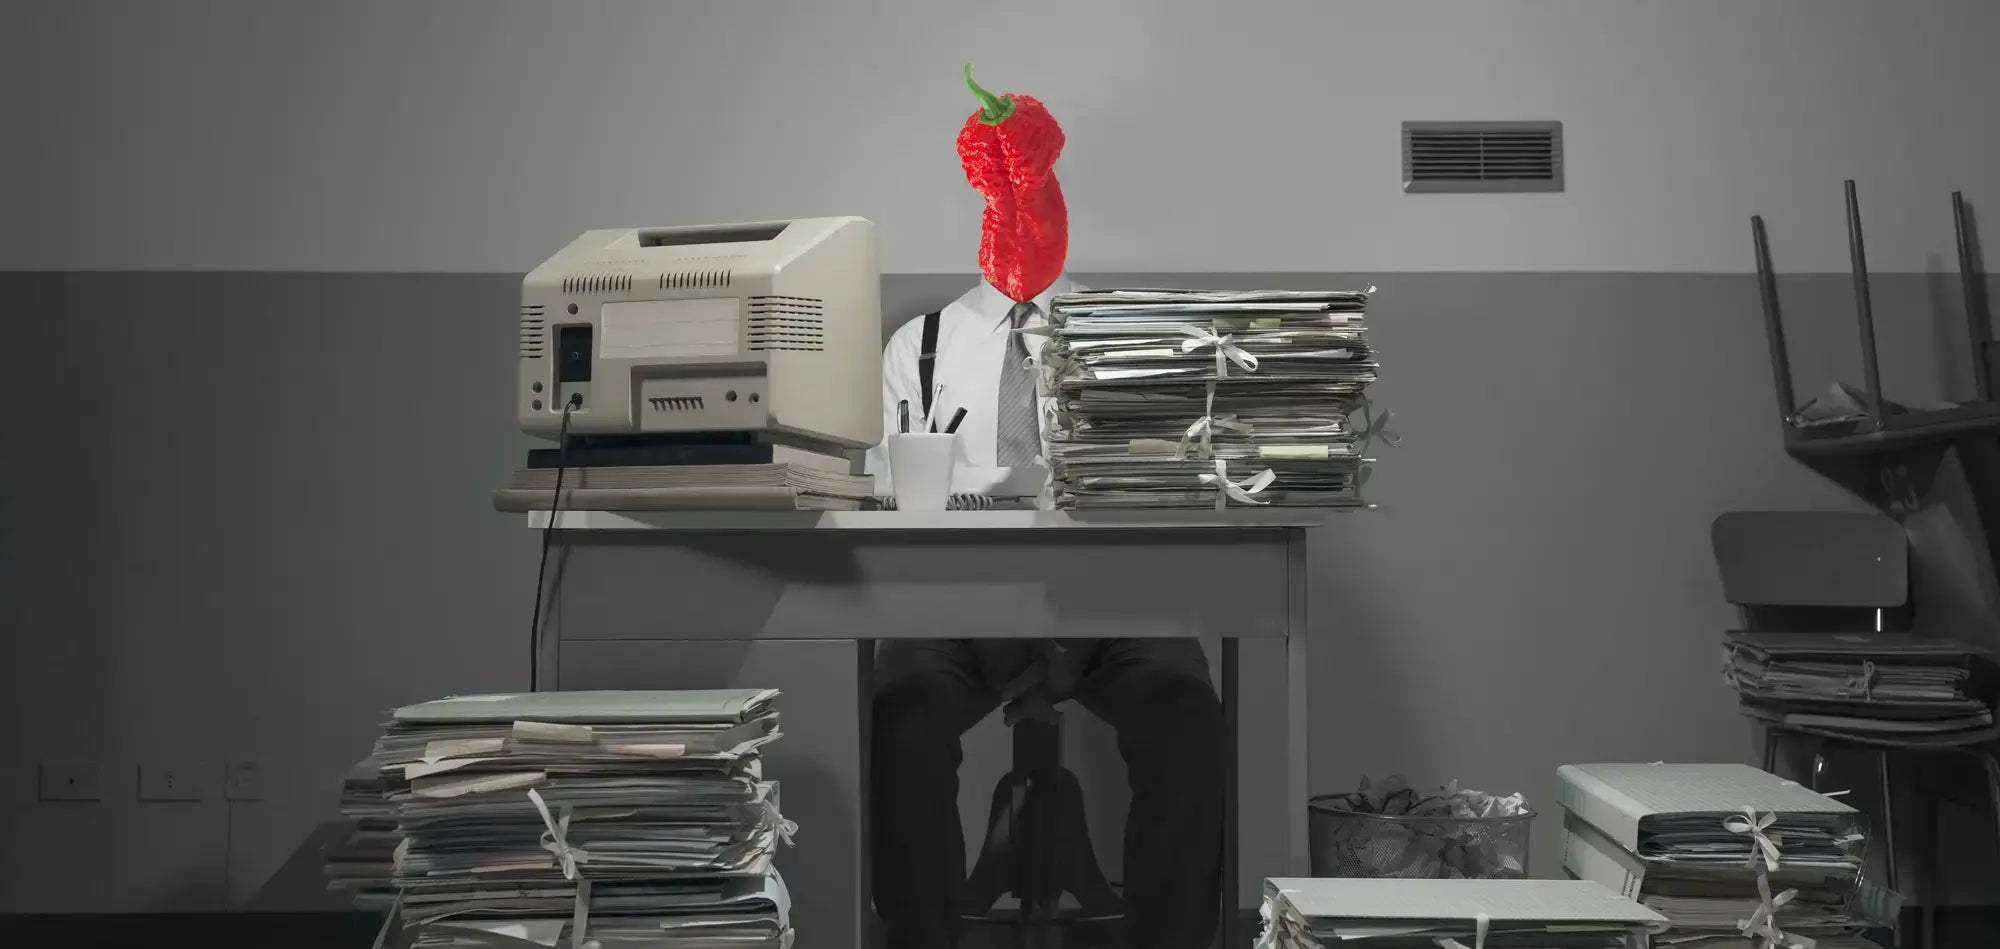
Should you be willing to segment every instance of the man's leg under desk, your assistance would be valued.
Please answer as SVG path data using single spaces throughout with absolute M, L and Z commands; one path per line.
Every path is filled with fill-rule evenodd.
M 1203 949 L 1220 928 L 1221 891 L 1225 834 L 1226 760 L 1225 713 L 1214 691 L 1199 641 L 1191 639 L 1121 639 L 1107 642 L 1099 659 L 1079 684 L 1078 701 L 1114 728 L 1133 794 L 1123 840 L 1127 928 L 1132 946 L 1148 949 Z
M 868 815 L 866 868 L 871 877 L 874 906 L 863 906 L 865 917 L 881 915 L 887 949 L 937 949 L 955 944 L 966 863 L 962 825 L 958 809 L 958 772 L 962 757 L 961 736 L 996 707 L 1000 697 L 982 683 L 972 650 L 963 641 L 899 640 L 883 646 L 870 703 L 865 809 Z

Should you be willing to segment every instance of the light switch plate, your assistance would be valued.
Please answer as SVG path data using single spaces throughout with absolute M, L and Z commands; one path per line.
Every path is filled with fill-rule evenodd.
M 96 802 L 102 800 L 102 770 L 99 762 L 83 760 L 50 760 L 41 762 L 39 800 L 44 801 Z
M 160 762 L 141 765 L 139 770 L 138 800 L 153 802 L 198 802 L 205 798 L 204 778 L 200 764 L 191 762 Z

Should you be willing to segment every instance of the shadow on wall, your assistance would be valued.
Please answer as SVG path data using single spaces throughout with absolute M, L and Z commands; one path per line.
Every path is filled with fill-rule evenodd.
M 350 908 L 344 895 L 328 889 L 322 855 L 325 848 L 341 842 L 352 829 L 346 821 L 337 819 L 320 823 L 307 835 L 240 908 L 250 912 L 293 912 L 304 906 L 320 906 L 330 909 Z

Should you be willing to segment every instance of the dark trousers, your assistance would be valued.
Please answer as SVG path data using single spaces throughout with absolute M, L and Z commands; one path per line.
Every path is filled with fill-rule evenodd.
M 1219 918 L 1224 786 L 1224 719 L 1199 643 L 1193 639 L 1123 639 L 1106 641 L 1083 672 L 1075 699 L 1115 729 L 1132 793 L 1124 837 L 1123 868 L 1128 944 L 1136 949 L 1194 949 L 1209 946 Z M 949 949 L 956 945 L 960 896 L 966 873 L 965 843 L 957 801 L 962 735 L 994 709 L 1000 700 L 969 641 L 952 641 L 895 641 L 883 644 L 872 713 L 871 834 L 874 900 L 886 928 L 888 949 Z

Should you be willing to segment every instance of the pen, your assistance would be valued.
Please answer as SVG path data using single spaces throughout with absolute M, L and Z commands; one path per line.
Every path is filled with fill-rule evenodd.
M 945 434 L 954 434 L 964 418 L 967 411 L 965 407 L 959 407 L 950 420 L 945 430 Z
M 899 432 L 903 434 L 910 433 L 909 400 L 900 400 L 898 404 Z

